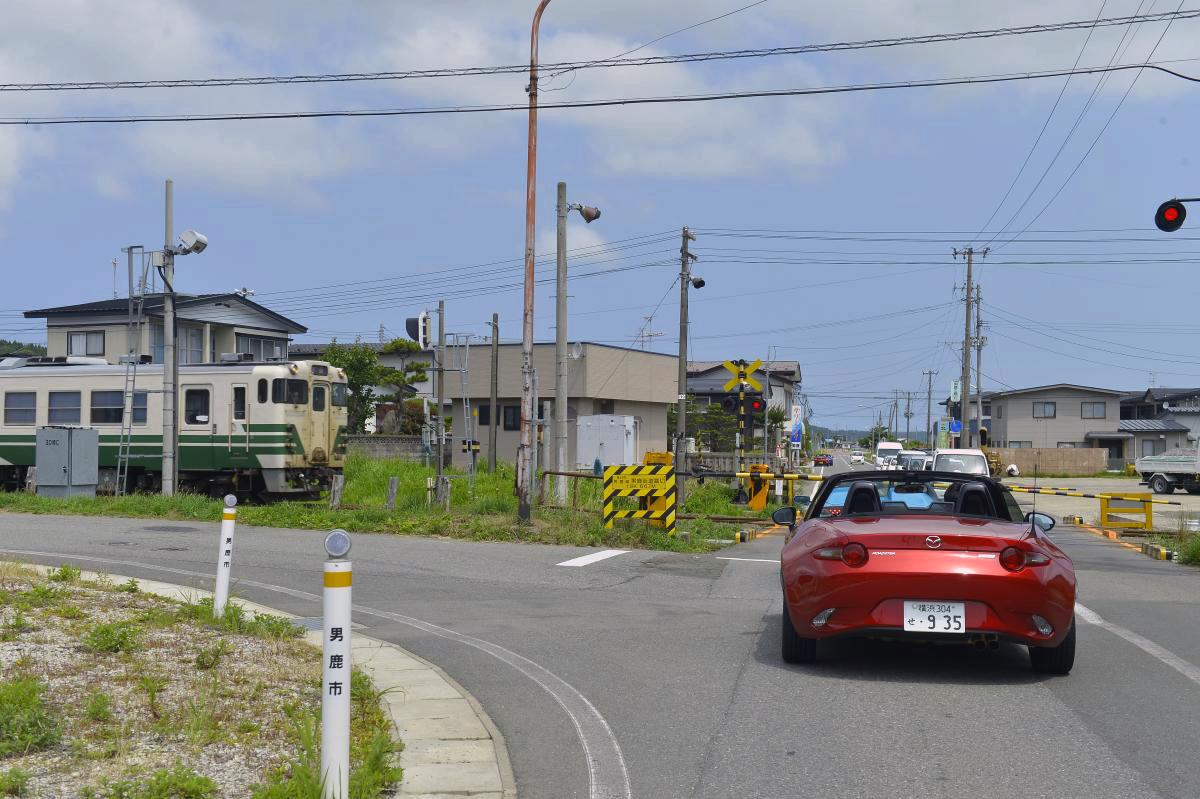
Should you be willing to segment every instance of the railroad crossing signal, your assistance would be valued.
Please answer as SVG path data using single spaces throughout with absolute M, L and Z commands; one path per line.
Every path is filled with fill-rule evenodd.
M 746 385 L 756 391 L 762 392 L 762 384 L 753 377 L 753 373 L 762 365 L 761 359 L 757 359 L 749 364 L 744 360 L 724 362 L 723 366 L 731 373 L 732 377 L 724 385 L 724 391 L 732 391 L 740 384 Z
M 1160 204 L 1155 215 L 1155 224 L 1162 232 L 1174 232 L 1181 227 L 1186 218 L 1186 209 L 1183 200 L 1173 199 Z

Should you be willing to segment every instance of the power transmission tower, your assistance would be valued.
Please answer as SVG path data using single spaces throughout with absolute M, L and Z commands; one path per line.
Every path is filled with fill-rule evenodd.
M 964 296 L 965 309 L 964 322 L 964 335 L 962 340 L 961 385 L 959 404 L 959 421 L 962 428 L 960 443 L 966 446 L 971 446 L 971 437 L 969 427 L 970 357 L 972 343 L 973 265 L 974 247 L 967 247 L 963 250 L 953 249 L 955 260 L 961 253 L 966 259 L 966 276 Z M 989 248 L 984 248 L 980 253 L 985 258 Z
M 933 370 L 926 370 L 922 373 L 927 379 L 927 443 L 930 448 L 934 448 L 934 440 L 932 422 L 932 379 L 938 373 Z

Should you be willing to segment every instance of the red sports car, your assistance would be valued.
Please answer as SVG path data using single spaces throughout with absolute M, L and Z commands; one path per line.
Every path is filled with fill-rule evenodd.
M 813 457 L 814 466 L 833 466 L 833 456 L 830 454 L 824 453 L 826 454 L 818 454 Z
M 1002 640 L 1028 646 L 1033 670 L 1045 674 L 1067 674 L 1074 664 L 1076 579 L 1071 559 L 1046 536 L 1055 520 L 1043 513 L 1023 514 L 1013 495 L 996 480 L 962 473 L 881 471 L 841 473 L 824 482 L 797 526 L 795 508 L 781 508 L 773 519 L 789 528 L 780 560 L 783 591 L 782 656 L 789 664 L 814 661 L 818 639 L 847 636 L 957 641 L 995 648 Z

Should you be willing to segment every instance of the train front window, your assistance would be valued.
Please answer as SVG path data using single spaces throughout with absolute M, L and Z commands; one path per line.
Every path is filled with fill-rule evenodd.
M 320 385 L 313 388 L 312 401 L 312 407 L 314 412 L 323 412 L 326 407 L 326 389 Z
M 277 378 L 272 381 L 272 402 L 279 404 L 286 404 L 303 405 L 308 403 L 308 382 L 301 379 L 293 379 Z
M 348 385 L 344 383 L 333 383 L 331 393 L 331 404 L 335 407 L 344 407 L 348 406 Z

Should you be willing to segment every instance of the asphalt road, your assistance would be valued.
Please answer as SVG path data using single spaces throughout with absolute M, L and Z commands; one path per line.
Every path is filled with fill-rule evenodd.
M 391 640 L 439 664 L 482 702 L 507 739 L 521 796 L 530 799 L 581 797 L 1076 797 L 1200 797 L 1200 771 L 1194 764 L 1200 721 L 1200 574 L 1189 568 L 1153 561 L 1088 533 L 1059 530 L 1053 535 L 1076 561 L 1081 585 L 1079 660 L 1069 678 L 1033 676 L 1023 648 L 978 653 L 961 647 L 857 642 L 823 644 L 818 665 L 791 668 L 779 658 L 778 534 L 706 556 L 631 551 L 578 567 L 557 565 L 596 550 L 363 535 L 354 536 L 356 620 L 372 635 Z M 52 565 L 59 562 L 207 587 L 218 540 L 215 525 L 155 521 L 2 514 L 0 518 L 0 550 Z M 235 557 L 237 594 L 305 616 L 319 614 L 321 538 L 312 532 L 242 527 Z

